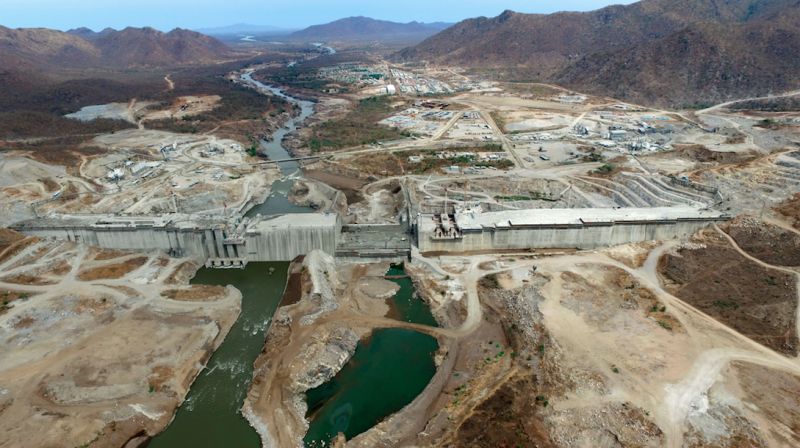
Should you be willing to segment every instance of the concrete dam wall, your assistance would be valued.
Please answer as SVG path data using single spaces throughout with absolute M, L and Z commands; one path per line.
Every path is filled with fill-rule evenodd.
M 539 248 L 568 248 L 593 249 L 635 242 L 681 238 L 689 236 L 713 222 L 724 221 L 730 218 L 718 212 L 679 207 L 660 208 L 582 209 L 509 211 L 472 214 L 466 213 L 453 216 L 420 215 L 418 227 L 418 244 L 420 252 L 465 252 L 472 251 Z
M 103 215 L 65 215 L 53 218 L 26 221 L 11 227 L 25 235 L 79 242 L 103 248 L 147 252 L 157 250 L 176 256 L 199 256 L 208 260 L 206 265 L 224 267 L 245 265 L 248 261 L 288 261 L 317 248 L 334 255 L 341 228 L 341 221 L 337 214 L 315 214 L 283 215 L 227 220 L 222 217 L 207 217 L 178 214 L 171 214 L 150 218 Z

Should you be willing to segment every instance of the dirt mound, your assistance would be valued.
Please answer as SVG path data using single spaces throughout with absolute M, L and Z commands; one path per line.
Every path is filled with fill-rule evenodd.
M 514 377 L 505 382 L 473 411 L 472 415 L 463 422 L 457 432 L 454 440 L 444 447 L 457 447 L 461 446 L 480 447 L 515 446 L 520 447 L 555 447 L 550 442 L 547 428 L 543 425 L 541 411 L 547 405 L 539 392 L 541 388 L 534 373 Z
M 347 199 L 348 204 L 352 204 L 360 202 L 364 199 L 360 191 L 368 182 L 362 179 L 354 178 L 339 174 L 318 170 L 305 170 L 304 174 L 307 178 L 317 180 L 343 192 Z
M 696 144 L 687 146 L 681 145 L 675 145 L 676 150 L 676 154 L 685 159 L 703 163 L 726 164 L 732 164 L 744 162 L 755 158 L 755 154 L 736 152 L 729 152 L 713 151 L 702 145 Z
M 800 193 L 796 193 L 790 198 L 775 206 L 774 209 L 779 213 L 789 219 L 793 224 L 795 228 L 800 229 Z
M 790 439 L 785 445 L 800 445 L 800 428 L 797 423 L 800 419 L 800 409 L 797 402 L 796 397 L 800 396 L 800 377 L 791 374 L 745 362 L 735 362 L 730 365 L 738 374 L 738 382 L 746 394 L 747 401 L 757 403 L 758 407 L 768 418 L 767 425 L 772 426 L 771 430 Z
M 716 233 L 708 233 L 688 244 L 680 247 L 674 252 L 663 255 L 659 262 L 658 272 L 665 281 L 665 289 L 695 307 L 742 334 L 770 348 L 787 355 L 796 356 L 798 348 L 796 325 L 797 295 L 795 276 L 778 270 L 765 268 L 741 255 Z
M 148 256 L 142 256 L 140 257 L 132 258 L 121 263 L 98 267 L 83 272 L 78 275 L 78 279 L 82 281 L 89 281 L 101 279 L 116 279 L 120 278 L 145 264 L 148 260 Z
M 180 301 L 210 301 L 224 299 L 227 295 L 226 287 L 214 285 L 192 285 L 185 289 L 174 289 L 165 291 L 161 295 L 170 299 Z
M 200 266 L 199 262 L 195 260 L 183 262 L 177 266 L 169 276 L 165 279 L 164 283 L 168 285 L 174 285 L 187 283 Z
M 800 266 L 800 234 L 782 228 L 753 218 L 740 217 L 720 227 L 735 240 L 739 247 L 752 256 L 769 264 L 780 266 Z

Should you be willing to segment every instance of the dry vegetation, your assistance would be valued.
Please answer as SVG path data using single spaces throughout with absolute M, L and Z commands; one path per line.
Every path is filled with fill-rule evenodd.
M 0 294 L 0 299 L 2 299 L 2 305 L 0 305 L 0 315 L 4 314 L 14 306 L 13 303 L 16 300 L 21 300 L 29 298 L 35 295 L 35 293 L 22 292 L 16 291 L 7 291 Z
M 26 237 L 16 232 L 7 229 L 3 229 L 3 235 L 0 235 L 0 249 L 3 249 L 0 253 L 0 264 L 4 263 L 12 258 L 21 252 L 26 248 L 31 246 L 39 242 L 39 237 Z
M 800 266 L 800 234 L 787 230 L 775 225 L 751 218 L 739 217 L 721 228 L 735 240 L 738 246 L 750 255 L 769 264 L 779 266 Z
M 390 127 L 377 124 L 377 122 L 389 116 L 393 110 L 390 105 L 394 100 L 391 96 L 365 98 L 357 102 L 353 110 L 340 119 L 333 121 L 324 122 L 311 128 L 311 134 L 308 141 L 308 145 L 313 153 L 331 151 L 356 146 L 363 145 L 410 136 L 410 133 L 401 131 Z
M 47 279 L 37 276 L 23 274 L 2 278 L 2 282 L 23 285 L 32 285 L 39 286 L 52 284 L 53 282 Z
M 796 323 L 797 295 L 795 275 L 764 267 L 743 257 L 719 235 L 710 231 L 692 239 L 692 246 L 681 247 L 674 253 L 665 254 L 659 262 L 659 273 L 666 282 L 665 288 L 681 299 L 742 334 L 770 348 L 790 356 L 796 356 L 798 348 Z
M 147 256 L 139 256 L 120 263 L 97 267 L 80 273 L 77 278 L 82 281 L 91 281 L 101 279 L 115 279 L 120 278 L 145 264 L 148 260 Z
M 7 139 L 11 140 L 35 137 L 54 137 L 79 136 L 105 134 L 124 129 L 135 128 L 134 124 L 125 121 L 106 119 L 98 119 L 86 122 L 60 116 L 51 115 L 39 112 L 27 111 L 15 111 L 0 115 L 0 139 Z
M 227 82 L 222 77 L 183 80 L 195 88 L 193 94 L 219 95 L 221 98 L 214 108 L 194 115 L 187 114 L 182 117 L 145 121 L 146 128 L 182 133 L 202 133 L 210 131 L 224 124 L 226 136 L 234 138 L 239 141 L 249 141 L 255 144 L 275 131 L 275 124 L 269 119 L 294 110 L 293 106 L 282 98 L 272 95 L 264 95 L 251 88 Z M 172 107 L 180 96 L 172 91 L 172 96 L 164 99 L 159 107 Z M 180 91 L 187 90 L 185 85 Z
M 218 300 L 225 297 L 228 294 L 226 288 L 222 286 L 212 285 L 191 285 L 190 287 L 181 289 L 173 289 L 164 291 L 161 295 L 172 300 L 183 301 L 209 301 Z
M 452 166 L 466 167 L 471 166 L 480 166 L 495 167 L 499 169 L 504 169 L 514 165 L 510 159 L 502 159 L 495 161 L 478 161 L 464 157 L 445 159 L 436 156 L 437 151 L 429 150 L 412 150 L 392 153 L 378 153 L 368 154 L 352 159 L 349 164 L 354 170 L 362 176 L 367 175 L 375 177 L 386 176 L 395 176 L 407 174 L 421 174 L 437 172 L 444 168 Z M 457 152 L 469 152 L 493 150 L 492 145 L 482 147 L 454 148 L 450 150 Z M 418 163 L 409 162 L 409 156 L 423 156 L 424 158 Z
M 102 261 L 109 260 L 122 257 L 124 256 L 131 255 L 131 252 L 124 251 L 115 249 L 100 249 L 93 259 L 97 261 Z

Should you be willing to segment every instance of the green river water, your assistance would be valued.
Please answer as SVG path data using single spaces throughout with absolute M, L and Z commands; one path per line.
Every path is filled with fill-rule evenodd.
M 224 285 L 232 284 L 243 293 L 242 312 L 222 344 L 212 356 L 205 370 L 198 377 L 192 385 L 185 402 L 179 409 L 174 420 L 165 432 L 149 441 L 148 448 L 218 448 L 223 447 L 240 448 L 259 448 L 261 444 L 258 434 L 238 412 L 242 405 L 253 373 L 253 363 L 263 348 L 265 335 L 271 319 L 281 300 L 287 280 L 288 262 L 269 263 L 251 262 L 243 269 L 200 269 L 191 283 L 196 284 Z M 271 276 L 268 272 L 270 267 L 276 268 Z
M 411 278 L 399 278 L 389 280 L 399 285 L 400 289 L 392 298 L 387 301 L 390 305 L 392 309 L 389 316 L 402 321 L 437 327 L 439 326 L 432 314 L 429 306 L 423 300 L 413 297 L 415 290 Z M 386 274 L 388 276 L 405 275 L 404 269 L 396 267 L 392 267 Z
M 436 371 L 433 355 L 438 348 L 437 339 L 422 333 L 401 329 L 375 329 L 368 340 L 360 342 L 353 357 L 333 379 L 322 385 L 307 392 L 308 416 L 312 421 L 304 441 L 307 447 L 319 447 L 326 443 L 339 432 L 343 432 L 348 440 L 368 430 L 385 417 L 400 410 L 424 390 Z

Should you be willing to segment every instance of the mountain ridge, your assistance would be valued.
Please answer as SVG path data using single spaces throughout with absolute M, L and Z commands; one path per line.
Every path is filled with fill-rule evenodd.
M 781 85 L 795 86 L 794 76 L 788 71 L 792 65 L 759 57 L 757 51 L 746 51 L 746 34 L 771 34 L 770 28 L 779 22 L 785 38 L 791 39 L 791 45 L 800 46 L 800 40 L 796 36 L 797 22 L 779 19 L 785 12 L 793 16 L 799 2 L 795 0 L 677 0 L 646 0 L 628 5 L 614 5 L 590 12 L 562 12 L 548 15 L 516 13 L 508 10 L 496 17 L 467 19 L 413 46 L 400 51 L 389 57 L 393 62 L 426 61 L 434 63 L 489 69 L 513 68 L 526 73 L 529 79 L 563 84 L 567 87 L 598 93 L 625 92 L 628 98 L 659 105 L 671 105 L 729 99 L 753 91 L 764 92 L 767 82 L 774 81 Z M 711 51 L 721 46 L 742 56 L 737 64 L 746 64 L 755 58 L 778 71 L 772 76 L 757 76 L 759 82 L 735 83 L 687 70 L 703 71 L 704 57 L 712 58 L 707 65 L 725 68 L 726 72 L 744 73 L 725 61 L 725 52 Z M 690 56 L 698 60 L 673 59 L 670 64 L 658 62 L 660 55 L 674 54 L 681 43 L 681 33 L 694 29 L 692 45 L 699 46 Z M 626 60 L 635 56 L 638 70 L 652 75 L 635 77 L 629 72 Z M 770 50 L 764 45 L 755 45 L 763 52 Z M 655 72 L 648 69 L 648 64 L 659 69 Z M 679 85 L 681 79 L 695 81 Z M 749 81 L 756 75 L 747 71 Z
M 109 67 L 136 67 L 153 66 L 168 67 L 206 63 L 230 58 L 235 54 L 228 46 L 215 38 L 192 31 L 178 28 L 166 33 L 148 27 L 142 28 L 129 27 L 119 31 L 96 33 L 87 29 L 76 29 L 72 33 L 42 28 L 9 29 L 0 25 L 0 69 L 29 71 L 43 68 L 62 69 Z
M 368 17 L 359 16 L 340 19 L 326 24 L 314 25 L 293 33 L 288 36 L 295 39 L 315 39 L 346 40 L 408 36 L 425 37 L 433 35 L 442 30 L 446 23 L 427 24 L 416 22 L 402 23 L 373 19 Z

